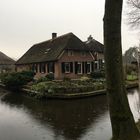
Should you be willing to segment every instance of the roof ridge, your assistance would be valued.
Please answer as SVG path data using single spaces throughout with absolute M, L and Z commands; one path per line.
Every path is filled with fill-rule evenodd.
M 84 41 L 85 44 L 86 42 L 86 44 L 91 42 L 95 42 L 100 44 L 104 46 L 104 44 L 94 38 L 90 41 L 86 40 L 88 41 Z
M 61 35 L 53 39 L 48 39 L 50 40 L 43 41 L 39 43 L 34 44 L 33 46 L 34 46 L 44 43 L 51 41 L 53 41 L 61 38 L 69 35 L 75 35 L 71 32 L 70 32 L 68 33 L 67 33 L 63 35 Z
M 1 51 L 0 52 L 0 56 L 1 54 L 3 58 L 6 59 L 13 61 L 15 61 L 13 59 Z
M 67 34 L 68 35 L 69 34 L 70 35 L 67 41 L 66 45 L 68 45 L 69 41 L 70 40 L 72 35 L 75 35 L 71 32 Z M 66 36 L 66 35 L 65 35 L 65 36 Z

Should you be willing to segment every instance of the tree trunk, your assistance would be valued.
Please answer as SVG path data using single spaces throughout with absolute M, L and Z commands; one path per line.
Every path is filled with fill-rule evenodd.
M 105 6 L 104 27 L 104 36 L 105 54 L 106 74 L 107 88 L 108 100 L 109 104 L 110 116 L 111 121 L 112 129 L 113 140 L 139 140 L 140 136 L 135 124 L 135 122 L 133 116 L 129 107 L 128 99 L 127 98 L 125 86 L 124 79 L 122 60 L 122 53 L 121 32 L 121 26 L 122 6 L 123 0 L 106 0 Z

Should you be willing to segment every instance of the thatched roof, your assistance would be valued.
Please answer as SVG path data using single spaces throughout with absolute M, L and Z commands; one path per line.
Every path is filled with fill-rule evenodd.
M 54 61 L 56 61 L 63 50 L 76 50 L 87 51 L 89 50 L 87 46 L 77 37 L 72 33 L 68 33 L 68 34 L 63 35 L 47 41 L 33 45 L 16 63 L 17 64 L 25 64 L 41 62 Z
M 15 63 L 15 61 L 6 55 L 4 53 L 0 52 L 0 65 L 10 65 Z
M 89 49 L 91 51 L 100 53 L 104 53 L 104 45 L 99 42 L 91 37 L 88 41 L 85 42 L 85 43 Z

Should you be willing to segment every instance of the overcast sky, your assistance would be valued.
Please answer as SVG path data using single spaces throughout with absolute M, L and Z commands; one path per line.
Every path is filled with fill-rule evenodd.
M 58 36 L 70 32 L 72 32 L 82 40 L 85 41 L 90 34 L 93 38 L 103 43 L 103 21 L 102 21 L 104 13 L 104 6 L 105 0 L 0 0 L 0 50 L 9 56 L 16 59 L 20 57 L 34 44 L 47 40 L 51 38 L 51 32 L 57 32 Z M 129 30 L 128 26 L 123 23 L 123 30 L 122 34 L 123 40 L 123 52 L 132 46 L 138 44 L 138 39 L 136 31 Z

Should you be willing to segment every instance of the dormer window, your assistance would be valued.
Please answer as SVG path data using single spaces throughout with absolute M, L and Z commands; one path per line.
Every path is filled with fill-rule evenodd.
M 49 49 L 46 49 L 45 54 L 49 52 L 51 48 L 47 48 Z
M 73 56 L 74 55 L 73 51 L 69 50 L 68 51 L 68 56 Z

